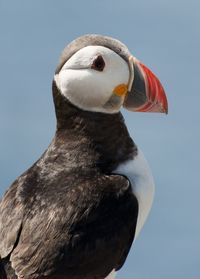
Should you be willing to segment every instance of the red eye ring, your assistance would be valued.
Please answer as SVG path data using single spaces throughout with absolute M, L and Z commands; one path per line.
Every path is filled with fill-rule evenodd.
M 105 62 L 102 56 L 100 55 L 98 55 L 94 60 L 91 66 L 91 68 L 97 71 L 101 71 L 100 72 L 104 70 L 105 64 Z

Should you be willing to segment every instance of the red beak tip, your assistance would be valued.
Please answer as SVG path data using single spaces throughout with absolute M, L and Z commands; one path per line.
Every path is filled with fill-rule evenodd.
M 163 113 L 168 114 L 168 104 L 166 95 L 161 83 L 159 80 L 151 70 L 147 68 L 144 64 L 140 63 L 139 64 L 143 72 L 144 77 L 146 81 L 148 96 L 150 102 L 149 103 L 155 103 L 155 106 L 151 106 L 150 104 L 148 109 L 148 103 L 147 105 L 147 110 L 145 111 L 159 112 Z

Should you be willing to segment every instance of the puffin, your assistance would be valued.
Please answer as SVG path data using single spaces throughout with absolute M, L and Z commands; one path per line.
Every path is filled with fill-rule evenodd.
M 113 279 L 126 260 L 131 247 L 143 227 L 152 205 L 154 194 L 154 180 L 148 164 L 142 152 L 130 136 L 123 117 L 120 111 L 123 108 L 133 112 L 154 112 L 167 113 L 168 109 L 167 98 L 161 83 L 154 73 L 131 54 L 126 46 L 115 38 L 94 34 L 90 34 L 79 37 L 66 46 L 62 53 L 53 78 L 52 89 L 57 123 L 55 135 L 48 148 L 32 166 L 14 181 L 1 200 L 0 205 L 0 279 Z

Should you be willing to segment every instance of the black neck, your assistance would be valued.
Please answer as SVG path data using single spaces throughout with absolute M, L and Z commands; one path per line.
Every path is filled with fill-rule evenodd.
M 53 92 L 57 121 L 57 129 L 54 143 L 58 149 L 61 145 L 64 153 L 64 151 L 71 152 L 72 156 L 77 156 L 81 154 L 81 161 L 85 155 L 86 156 L 85 160 L 98 167 L 102 170 L 107 170 L 111 171 L 117 167 L 118 163 L 125 161 L 134 157 L 137 153 L 137 149 L 129 134 L 125 125 L 123 117 L 121 113 L 109 114 L 84 111 L 74 106 L 65 98 L 59 93 L 55 83 L 53 83 Z

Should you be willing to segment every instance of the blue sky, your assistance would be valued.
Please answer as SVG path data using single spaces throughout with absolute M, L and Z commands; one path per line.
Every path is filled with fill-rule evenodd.
M 1 36 L 0 51 L 0 77 L 1 82 L 0 101 L 0 193 L 2 194 L 15 178 L 30 166 L 38 158 L 48 145 L 55 131 L 55 121 L 54 110 L 51 93 L 51 83 L 53 75 L 60 53 L 64 46 L 77 36 L 88 33 L 97 33 L 116 37 L 127 45 L 132 53 L 154 71 L 163 83 L 168 97 L 169 105 L 169 115 L 132 113 L 123 111 L 130 133 L 147 157 L 156 181 L 156 196 L 152 211 L 143 231 L 133 247 L 125 265 L 118 275 L 117 279 L 150 279 L 199 278 L 200 274 L 200 204 L 199 200 L 200 194 L 199 169 L 200 117 L 199 109 L 200 99 L 199 73 L 200 51 L 200 2 L 193 0 L 188 1 L 172 0 L 133 1 L 129 0 L 75 1 L 54 0 L 42 1 L 36 0 L 32 1 L 18 0 L 19 1 L 0 0 L 0 32 Z

